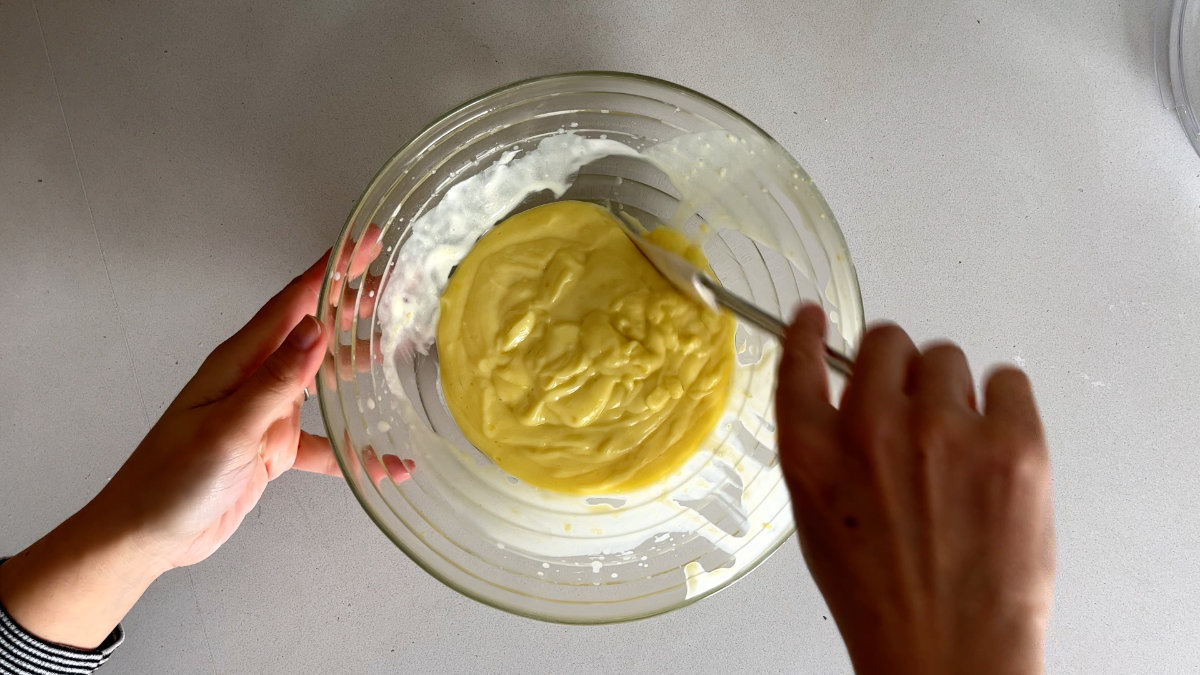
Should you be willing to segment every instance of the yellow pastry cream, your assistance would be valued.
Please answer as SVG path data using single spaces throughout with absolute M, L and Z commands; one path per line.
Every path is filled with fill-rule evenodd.
M 646 486 L 673 472 L 692 456 L 723 412 L 734 359 L 734 320 L 681 294 L 644 258 L 609 211 L 594 204 L 564 200 L 514 214 L 482 237 L 459 265 L 442 296 L 437 338 L 442 387 L 450 411 L 466 437 L 508 473 L 530 484 L 565 493 L 592 494 L 620 492 Z M 707 269 L 702 253 L 680 234 L 660 227 L 646 237 Z

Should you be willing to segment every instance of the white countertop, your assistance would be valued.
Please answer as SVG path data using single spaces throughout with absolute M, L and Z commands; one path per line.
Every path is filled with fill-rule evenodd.
M 963 344 L 977 373 L 998 362 L 1017 362 L 1033 377 L 1052 445 L 1060 566 L 1047 657 L 1052 672 L 1193 672 L 1200 668 L 1200 482 L 1197 478 L 1200 392 L 1200 160 L 1158 95 L 1151 53 L 1152 0 L 1130 1 L 673 3 L 482 1 L 474 2 L 330 3 L 305 11 L 294 3 L 0 3 L 0 243 L 0 552 L 14 553 L 80 506 L 104 484 L 207 352 L 331 243 L 352 204 L 377 168 L 419 127 L 464 98 L 515 79 L 564 70 L 609 69 L 642 72 L 696 88 L 738 109 L 778 138 L 810 172 L 842 225 L 859 273 L 867 317 L 896 319 L 921 340 L 949 336 Z M 164 576 L 127 618 L 127 641 L 106 670 L 113 673 L 486 672 L 845 672 L 849 667 L 840 639 L 795 547 L 788 546 L 735 586 L 684 610 L 632 624 L 590 628 L 548 625 L 504 614 L 466 599 L 419 571 L 375 528 L 340 481 L 293 473 L 276 482 L 233 540 L 208 562 Z

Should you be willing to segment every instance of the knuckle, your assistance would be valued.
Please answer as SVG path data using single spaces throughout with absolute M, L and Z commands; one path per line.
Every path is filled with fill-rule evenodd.
M 996 451 L 1004 454 L 1013 453 L 1032 452 L 1038 449 L 1045 453 L 1045 443 L 1040 426 L 1027 424 L 1009 420 L 984 420 L 984 426 L 990 429 L 992 442 L 996 447 Z
M 890 425 L 878 418 L 859 419 L 848 424 L 846 432 L 852 444 L 860 453 L 869 457 L 874 457 L 887 452 L 892 441 L 893 435 L 889 430 Z
M 285 393 L 291 390 L 295 376 L 295 369 L 278 358 L 270 358 L 262 364 L 261 369 L 264 375 L 264 384 L 268 389 L 277 393 Z
M 293 308 L 306 308 L 310 306 L 315 307 L 315 295 L 316 291 L 306 284 L 302 283 L 303 276 L 296 278 L 270 299 L 263 309 L 270 308 L 270 312 L 274 314 L 292 311 Z
M 1043 445 L 1038 441 L 1026 439 L 1015 444 L 1009 455 L 1010 472 L 1013 476 L 1033 480 L 1040 480 L 1049 476 L 1050 466 L 1048 453 Z
M 992 449 L 992 461 L 990 462 L 992 473 L 1006 485 L 1015 490 L 1026 490 L 1044 485 L 1050 480 L 1050 466 L 1048 454 L 1040 442 L 1029 440 L 1015 440 L 1009 437 L 1001 439 Z
M 209 369 L 223 365 L 231 360 L 232 354 L 234 348 L 229 338 L 217 345 L 204 360 L 201 367 L 203 369 Z
M 923 406 L 917 410 L 917 424 L 919 428 L 940 435 L 950 435 L 959 432 L 964 424 L 964 417 L 961 412 L 948 406 L 940 405 Z
M 914 427 L 913 431 L 914 439 L 919 447 L 926 449 L 939 447 L 955 439 L 961 434 L 966 421 L 960 412 L 945 406 L 927 406 L 918 409 L 915 414 Z
M 1048 459 L 1045 453 L 1027 450 L 1016 454 L 1010 464 L 1009 474 L 1013 482 L 1023 487 L 1034 487 L 1042 485 L 1049 481 L 1050 473 L 1050 467 Z

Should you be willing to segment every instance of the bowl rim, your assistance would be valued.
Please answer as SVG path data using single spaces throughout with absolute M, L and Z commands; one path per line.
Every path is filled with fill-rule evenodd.
M 490 98 L 536 84 L 581 78 L 632 80 L 667 88 L 698 99 L 745 124 L 782 152 L 795 170 L 808 180 L 813 194 L 832 226 L 830 230 L 844 254 L 851 295 L 861 323 L 863 312 L 861 292 L 856 269 L 840 225 L 824 197 L 800 164 L 774 137 L 743 115 L 727 105 L 691 88 L 663 79 L 632 72 L 597 70 L 580 70 L 534 76 L 491 88 L 451 108 L 425 125 L 400 146 L 374 175 L 354 203 L 331 249 L 319 294 L 317 318 L 324 326 L 330 320 L 328 303 L 332 277 L 338 262 L 333 253 L 343 247 L 361 213 L 366 198 L 375 191 L 381 178 L 399 162 L 405 152 L 448 121 Z M 358 486 L 349 476 L 355 471 L 343 457 L 342 439 L 331 431 L 326 388 L 320 384 L 325 378 L 319 374 L 317 378 L 317 397 L 324 427 L 343 478 L 360 505 L 381 532 L 415 564 L 445 586 L 473 600 L 507 613 L 546 622 L 568 625 L 607 625 L 641 620 L 684 608 L 731 586 L 758 567 L 780 549 L 784 542 L 791 541 L 796 530 L 794 521 L 780 538 L 747 566 L 721 583 L 670 605 L 615 617 L 573 617 L 544 613 L 511 605 L 460 585 L 444 575 L 397 536 L 376 512 Z M 328 367 L 324 362 L 319 370 L 326 371 Z

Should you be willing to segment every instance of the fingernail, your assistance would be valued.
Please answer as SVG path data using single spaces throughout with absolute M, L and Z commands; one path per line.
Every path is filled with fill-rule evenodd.
M 299 350 L 307 350 L 313 346 L 317 342 L 321 335 L 321 327 L 318 321 L 312 316 L 305 316 L 292 331 L 287 338 L 287 343 L 291 346 Z

